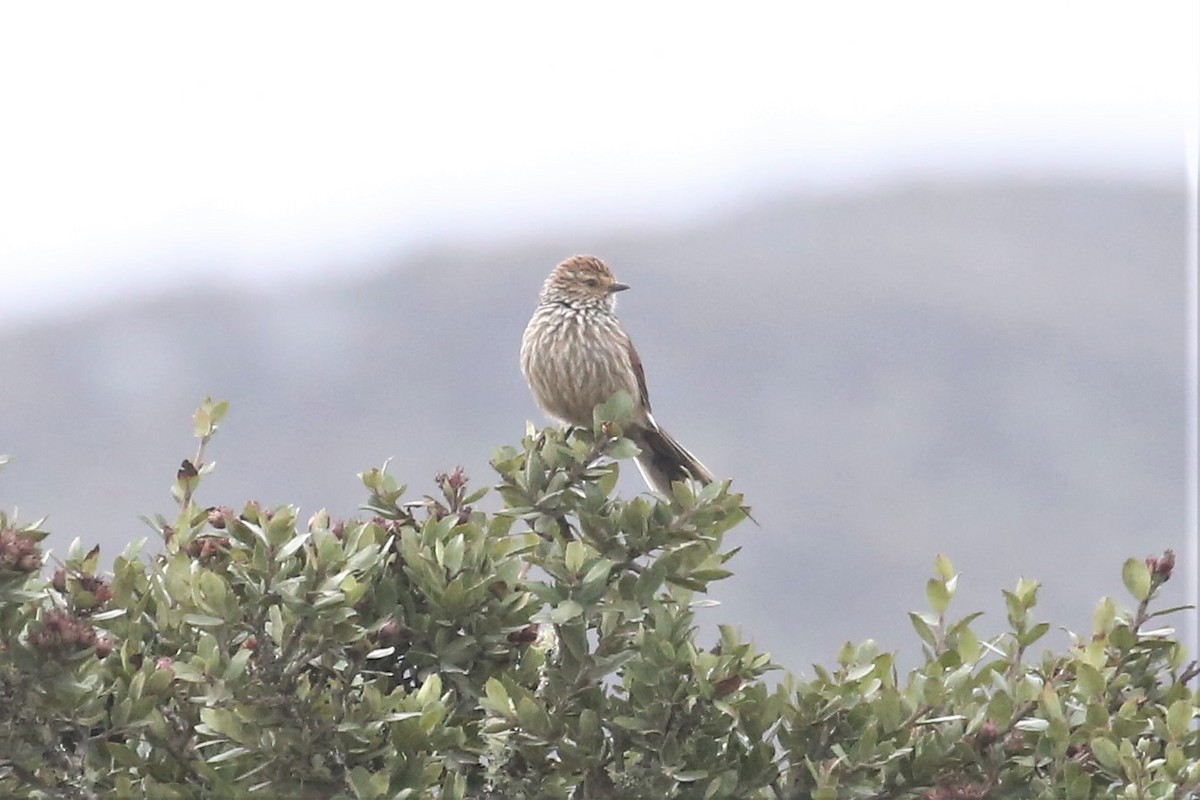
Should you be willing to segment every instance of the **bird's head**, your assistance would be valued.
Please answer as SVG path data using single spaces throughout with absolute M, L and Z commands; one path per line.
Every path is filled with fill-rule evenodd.
M 541 296 L 543 302 L 557 302 L 580 306 L 591 306 L 602 305 L 611 309 L 615 303 L 615 293 L 628 289 L 628 285 L 618 282 L 610 270 L 599 258 L 583 255 L 576 255 L 565 260 L 554 269 L 544 283 Z

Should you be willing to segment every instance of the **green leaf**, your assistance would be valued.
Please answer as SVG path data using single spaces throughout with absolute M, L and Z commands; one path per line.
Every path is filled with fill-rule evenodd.
M 969 627 L 965 627 L 957 633 L 956 649 L 964 663 L 974 663 L 979 659 L 982 651 L 982 647 L 977 637 Z
M 923 615 L 917 612 L 909 612 L 910 619 L 915 630 L 922 640 L 924 642 L 931 647 L 936 646 L 936 637 L 930 624 L 924 619 Z
M 428 676 L 417 693 L 416 698 L 417 702 L 423 704 L 429 703 L 440 696 L 442 692 L 442 682 L 440 677 L 436 672 Z
M 1116 615 L 1116 604 L 1112 597 L 1104 597 L 1098 604 L 1093 614 L 1093 633 L 1096 635 L 1106 635 L 1111 631 Z
M 678 783 L 690 783 L 708 778 L 710 774 L 707 770 L 679 770 L 681 771 L 668 772 L 669 776 Z
M 845 677 L 846 683 L 852 683 L 860 681 L 863 678 L 873 673 L 876 666 L 872 663 L 868 663 L 859 665 L 848 670 Z
M 349 771 L 348 776 L 350 784 L 355 796 L 359 800 L 372 800 L 385 796 L 386 792 L 379 789 L 374 780 L 375 773 L 368 771 L 364 766 L 358 766 Z
M 950 593 L 947 589 L 945 582 L 937 579 L 929 579 L 926 588 L 926 594 L 931 610 L 936 614 L 940 616 L 945 613 L 950 601 Z
M 641 454 L 641 450 L 632 439 L 621 437 L 606 448 L 606 454 L 611 458 L 615 460 L 623 460 L 633 458 Z
M 576 540 L 572 540 L 566 545 L 564 559 L 567 570 L 571 573 L 577 573 L 581 570 L 587 554 L 587 547 L 582 541 Z
M 211 410 L 203 405 L 194 413 L 193 422 L 193 431 L 196 438 L 202 438 L 210 434 L 212 429 L 212 419 Z
M 1024 609 L 1027 610 L 1035 606 L 1037 602 L 1037 593 L 1041 583 L 1037 581 L 1025 578 L 1019 578 L 1014 594 L 1016 598 Z
M 1178 699 L 1168 707 L 1166 718 L 1167 728 L 1172 740 L 1181 740 L 1188 734 L 1195 711 L 1192 701 L 1188 699 Z
M 947 556 L 940 554 L 935 558 L 934 567 L 936 575 L 943 581 L 950 581 L 955 575 L 952 563 Z
M 252 651 L 243 647 L 231 658 L 224 676 L 226 680 L 234 680 L 241 676 L 245 671 L 247 665 L 252 654 Z
M 1050 722 L 1045 719 L 1034 717 L 1026 717 L 1016 722 L 1013 727 L 1019 730 L 1034 732 L 1045 732 L 1050 726 Z
M 387 646 L 389 647 L 377 648 L 367 653 L 365 657 L 366 660 L 373 660 L 386 657 L 392 655 L 395 651 L 395 646 Z
M 219 613 L 223 612 L 221 608 L 228 593 L 228 589 L 224 580 L 214 572 L 204 571 L 198 574 L 199 589 L 207 602 L 207 607 Z
M 296 534 L 295 525 L 295 508 L 288 507 L 276 509 L 275 514 L 265 525 L 264 531 L 268 544 L 272 547 L 281 548 L 293 540 Z
M 1125 561 L 1122 570 L 1122 577 L 1125 587 L 1138 602 L 1144 601 L 1149 597 L 1151 586 L 1151 573 L 1149 568 L 1143 560 L 1135 558 L 1130 558 Z
M 207 763 L 212 764 L 220 763 L 229 760 L 233 759 L 250 752 L 250 750 L 244 747 L 238 746 L 230 749 L 222 751 L 215 755 L 205 759 Z
M 589 569 L 582 580 L 582 584 L 585 588 L 600 582 L 606 581 L 611 570 L 615 562 L 606 558 L 600 558 L 595 561 Z
M 1116 772 L 1120 771 L 1120 754 L 1117 746 L 1109 739 L 1097 737 L 1090 740 L 1090 748 L 1093 755 L 1100 764 L 1107 769 Z
M 1048 632 L 1050 627 L 1049 623 L 1044 622 L 1040 622 L 1018 637 L 1020 642 L 1023 647 L 1027 647 L 1034 643 Z
M 568 599 L 556 606 L 550 613 L 550 620 L 557 624 L 562 624 L 582 615 L 584 609 L 580 603 L 574 600 Z
M 276 562 L 281 562 L 287 559 L 302 547 L 311 538 L 311 533 L 307 531 L 294 536 L 281 548 L 275 557 Z
M 206 397 L 206 401 L 209 405 L 209 413 L 211 421 L 215 425 L 220 423 L 226 415 L 229 409 L 230 405 L 229 401 L 222 400 L 216 402 Z
M 633 418 L 634 402 L 629 392 L 622 390 L 616 393 L 606 401 L 595 407 L 593 414 L 594 426 L 598 431 L 601 422 L 608 421 L 621 425 Z
M 600 475 L 596 479 L 597 484 L 605 497 L 610 496 L 614 490 L 618 481 L 620 473 L 619 465 L 614 462 L 596 468 Z
M 681 480 L 672 483 L 672 496 L 684 511 L 691 511 L 696 505 L 696 500 L 693 488 L 690 481 Z
M 516 707 L 518 722 L 528 732 L 541 737 L 546 737 L 550 735 L 552 730 L 551 720 L 545 708 L 530 697 L 522 697 L 518 702 Z
M 1076 665 L 1076 675 L 1078 685 L 1084 696 L 1090 697 L 1102 694 L 1106 688 L 1106 681 L 1100 670 L 1088 663 L 1080 663 Z
M 613 720 L 614 724 L 624 729 L 634 731 L 643 731 L 652 730 L 652 725 L 646 721 L 640 718 L 622 715 L 618 715 Z
M 494 677 L 488 679 L 485 684 L 485 696 L 489 707 L 492 711 L 504 715 L 508 715 L 512 713 L 512 704 L 506 689 L 500 681 Z
M 115 608 L 99 613 L 93 614 L 88 618 L 93 622 L 101 622 L 125 616 L 128 610 L 124 608 Z
M 731 571 L 719 568 L 696 569 L 687 574 L 687 577 L 694 581 L 700 582 L 704 584 L 721 580 L 729 577 L 733 574 Z
M 438 547 L 441 553 L 441 563 L 450 575 L 456 575 L 461 571 L 465 552 L 465 540 L 463 536 L 459 535 L 452 538 L 442 547 L 442 543 L 438 541 Z
M 214 732 L 235 741 L 242 741 L 242 726 L 230 711 L 217 708 L 200 708 L 200 721 Z

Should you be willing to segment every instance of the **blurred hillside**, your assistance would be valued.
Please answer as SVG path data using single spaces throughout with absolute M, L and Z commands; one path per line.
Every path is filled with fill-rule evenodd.
M 247 295 L 199 285 L 184 293 L 107 307 L 85 317 L 0 331 L 0 450 L 16 458 L 0 477 L 0 507 L 20 506 L 23 519 L 46 515 L 58 549 L 75 537 L 103 543 L 107 555 L 147 532 L 137 515 L 171 511 L 168 488 L 179 461 L 193 452 L 189 415 L 205 393 L 232 400 L 232 413 L 209 454 L 219 463 L 199 501 L 237 506 L 250 499 L 350 514 L 365 497 L 354 474 L 393 456 L 392 471 L 418 495 L 431 489 L 433 473 L 461 463 L 477 483 L 490 483 L 491 448 L 520 440 L 527 418 L 543 424 L 516 367 L 519 340 L 543 277 L 560 258 L 577 251 L 600 254 L 633 289 L 621 297 L 620 312 L 646 364 L 656 417 L 677 437 L 746 495 L 762 528 L 741 528 L 730 540 L 745 545 L 706 620 L 735 623 L 793 669 L 831 660 L 841 640 L 877 637 L 887 647 L 916 651 L 904 610 L 923 606 L 923 587 L 935 553 L 946 552 L 964 574 L 958 609 L 1003 614 L 998 592 L 1023 575 L 1043 580 L 1043 616 L 1084 630 L 1101 594 L 1123 595 L 1118 570 L 1124 557 L 1182 548 L 1184 495 L 1184 185 L 1091 180 L 913 185 L 857 195 L 776 197 L 665 229 L 629 233 L 557 230 L 520 243 L 446 245 L 325 285 L 281 286 L 269 294 Z M 631 466 L 621 484 L 627 494 L 644 490 Z

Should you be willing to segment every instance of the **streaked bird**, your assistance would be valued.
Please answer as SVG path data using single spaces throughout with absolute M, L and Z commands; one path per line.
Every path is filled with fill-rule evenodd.
M 714 481 L 713 475 L 697 458 L 660 427 L 652 415 L 643 367 L 635 348 L 615 313 L 616 294 L 630 287 L 617 281 L 608 267 L 599 258 L 583 255 L 572 256 L 555 267 L 543 284 L 537 306 L 522 338 L 521 368 L 538 404 L 547 414 L 571 425 L 591 428 L 594 408 L 622 389 L 634 399 L 635 416 L 624 432 L 642 451 L 635 461 L 648 485 L 659 493 L 670 494 L 672 482 L 690 479 L 706 485 Z

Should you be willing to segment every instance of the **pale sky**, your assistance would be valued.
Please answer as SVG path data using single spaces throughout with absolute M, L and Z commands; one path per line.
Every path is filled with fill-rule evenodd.
M 1200 5 L 1193 0 L 1162 0 L 1151 3 L 1074 2 L 740 3 L 719 13 L 691 3 L 552 4 L 236 3 L 5 4 L 0 17 L 0 319 L 14 319 L 179 281 L 290 280 L 336 265 L 342 269 L 409 245 L 451 236 L 509 236 L 565 224 L 644 224 L 773 189 L 815 191 L 889 180 L 1025 170 L 1183 173 L 1184 147 L 1200 94 Z

